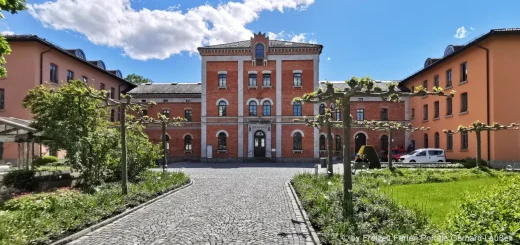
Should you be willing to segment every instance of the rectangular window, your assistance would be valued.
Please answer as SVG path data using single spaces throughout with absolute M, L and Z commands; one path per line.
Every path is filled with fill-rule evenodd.
M 54 64 L 51 64 L 50 67 L 50 82 L 54 83 L 58 83 L 58 66 Z
M 0 110 L 6 109 L 5 108 L 5 91 L 4 89 L 0 89 Z
M 86 76 L 82 76 L 82 81 L 86 83 L 88 82 L 88 78 Z
M 468 94 L 466 93 L 462 93 L 461 96 L 461 112 L 467 112 L 468 110 Z
M 359 121 L 363 121 L 364 119 L 364 109 L 357 109 L 356 115 L 356 119 Z
M 74 79 L 74 72 L 69 70 L 67 70 L 67 82 Z
M 434 118 L 439 118 L 439 101 L 435 101 L 437 102 L 434 102 Z
M 148 110 L 142 110 L 142 112 L 143 116 L 147 116 L 148 114 Z
M 249 74 L 249 87 L 256 87 L 257 85 L 257 74 Z
M 110 99 L 115 99 L 115 92 L 116 94 L 115 89 L 114 87 L 111 87 L 110 91 L 111 91 L 110 97 L 112 98 Z
M 447 88 L 452 87 L 452 71 L 451 69 L 447 71 L 446 74 L 446 86 Z
M 424 114 L 423 120 L 426 121 L 428 120 L 428 105 L 424 105 L 423 108 L 423 116 Z
M 467 80 L 467 63 L 465 62 L 466 63 L 462 63 L 461 66 L 461 82 L 466 82 Z
M 380 112 L 380 120 L 385 121 L 389 120 L 388 117 L 388 109 L 386 108 L 382 108 Z
M 105 84 L 104 83 L 100 83 L 100 90 L 105 90 Z
M 468 139 L 468 133 L 466 132 L 461 132 L 461 149 L 465 150 L 468 149 L 469 142 Z
M 439 75 L 436 75 L 434 78 L 434 87 L 439 87 L 440 86 L 439 81 Z
M 270 87 L 271 85 L 271 74 L 263 74 L 263 84 L 262 86 L 266 87 Z
M 447 150 L 453 150 L 453 135 L 451 134 L 447 134 Z
M 426 89 L 428 88 L 428 80 L 424 80 L 423 83 L 423 88 Z
M 296 87 L 301 87 L 302 85 L 302 74 L 300 73 L 294 73 L 293 76 L 293 86 Z
M 411 117 L 412 119 L 415 118 L 415 110 L 416 109 L 412 108 L 412 113 Z
M 218 77 L 218 87 L 226 87 L 227 85 L 227 74 L 219 74 Z
M 447 101 L 447 106 L 446 110 L 447 108 L 446 114 L 447 116 L 452 115 L 452 98 L 448 97 L 446 101 Z
M 296 116 L 302 116 L 302 104 L 299 102 L 294 102 L 293 107 L 293 115 Z
M 186 110 L 185 111 L 185 119 L 189 122 L 193 121 L 192 120 L 192 110 L 188 109 Z
M 115 122 L 115 110 L 113 109 L 111 109 L 111 114 L 110 118 L 111 122 Z

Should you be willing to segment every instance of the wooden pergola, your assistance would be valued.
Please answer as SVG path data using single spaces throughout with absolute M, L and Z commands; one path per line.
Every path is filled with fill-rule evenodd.
M 25 166 L 26 169 L 28 169 L 34 159 L 35 153 L 36 134 L 36 130 L 30 126 L 31 122 L 30 120 L 27 120 L 10 117 L 0 117 L 0 142 L 5 143 L 16 143 L 18 147 L 18 156 L 16 160 L 16 167 L 21 168 Z M 2 156 L 0 154 L 0 163 L 3 162 Z M 41 155 L 41 151 L 39 150 L 39 151 Z

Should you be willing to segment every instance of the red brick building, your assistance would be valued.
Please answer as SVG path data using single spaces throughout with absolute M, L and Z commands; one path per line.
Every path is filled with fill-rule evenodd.
M 141 85 L 130 92 L 136 101 L 154 101 L 158 103 L 147 110 L 148 115 L 154 116 L 161 111 L 173 117 L 189 117 L 189 121 L 179 126 L 170 126 L 167 130 L 170 147 L 169 161 L 197 160 L 206 161 L 243 161 L 251 159 L 286 161 L 314 161 L 324 154 L 319 152 L 325 145 L 318 129 L 310 128 L 293 120 L 318 114 L 321 108 L 329 105 L 295 104 L 293 98 L 314 91 L 320 86 L 319 77 L 319 62 L 323 45 L 272 40 L 260 33 L 254 35 L 250 40 L 198 48 L 201 58 L 201 84 L 153 84 Z M 366 119 L 406 120 L 406 103 L 390 103 L 377 98 L 354 98 L 351 114 L 360 116 Z M 378 149 L 385 145 L 383 132 L 372 132 L 362 128 L 352 128 L 352 150 L 366 144 L 373 145 Z M 160 127 L 150 126 L 147 130 L 152 140 L 157 142 L 161 140 Z M 335 144 L 332 149 L 339 151 L 338 147 L 342 141 L 341 129 L 334 129 Z M 394 142 L 395 146 L 406 145 L 405 133 L 396 133 Z M 339 88 L 347 85 L 342 82 L 334 85 Z

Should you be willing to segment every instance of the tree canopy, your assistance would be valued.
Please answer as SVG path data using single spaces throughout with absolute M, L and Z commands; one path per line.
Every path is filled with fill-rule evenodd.
M 150 83 L 154 82 L 151 79 L 143 77 L 143 76 L 132 73 L 133 74 L 128 74 L 124 79 L 127 81 L 137 85 L 142 84 Z

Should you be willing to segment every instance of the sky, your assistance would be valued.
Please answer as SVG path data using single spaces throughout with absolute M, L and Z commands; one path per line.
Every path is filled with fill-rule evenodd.
M 120 69 L 124 74 L 136 73 L 157 82 L 200 82 L 201 59 L 196 47 L 237 41 L 248 40 L 252 33 L 265 32 L 273 39 L 316 43 L 324 45 L 320 60 L 320 80 L 345 80 L 353 76 L 369 76 L 378 80 L 400 80 L 422 68 L 427 57 L 441 57 L 446 47 L 451 44 L 464 44 L 494 28 L 507 28 L 520 27 L 520 0 L 502 0 L 495 3 L 482 0 L 440 0 L 432 1 L 400 0 L 221 0 L 27 0 L 29 10 L 13 15 L 4 12 L 6 19 L 0 22 L 0 31 L 4 34 L 35 34 L 67 49 L 82 48 L 89 60 L 103 60 L 109 69 Z

